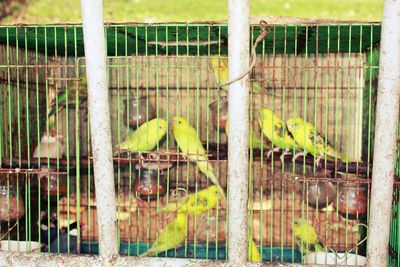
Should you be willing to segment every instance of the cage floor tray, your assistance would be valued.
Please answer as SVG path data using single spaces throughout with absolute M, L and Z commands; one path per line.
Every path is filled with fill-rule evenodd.
M 211 243 L 207 246 L 203 244 L 187 244 L 187 246 L 183 246 L 175 250 L 174 249 L 158 254 L 159 257 L 168 257 L 187 258 L 226 260 L 226 245 L 220 245 L 216 246 L 215 243 Z M 272 262 L 289 262 L 300 263 L 302 259 L 301 254 L 297 249 L 273 247 L 271 248 L 267 247 L 262 249 L 263 261 Z M 152 245 L 149 243 L 132 243 L 120 242 L 120 255 L 126 255 L 135 256 L 145 252 Z M 97 242 L 81 242 L 81 254 L 98 254 L 99 247 Z

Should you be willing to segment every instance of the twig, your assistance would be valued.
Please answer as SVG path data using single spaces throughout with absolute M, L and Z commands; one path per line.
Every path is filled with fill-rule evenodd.
M 15 224 L 10 228 L 8 230 L 5 234 L 0 237 L 0 240 L 4 240 L 2 239 L 9 234 L 12 230 L 12 229 L 16 227 L 17 223 L 16 221 Z
M 251 63 L 247 70 L 236 78 L 223 84 L 218 85 L 221 87 L 229 85 L 240 80 L 250 73 L 254 67 L 256 63 L 256 49 L 258 45 L 264 38 L 264 37 L 270 33 L 270 28 L 268 25 L 268 30 L 265 29 L 265 26 L 267 26 L 267 22 L 261 19 L 260 24 L 261 32 L 252 46 L 251 59 Z

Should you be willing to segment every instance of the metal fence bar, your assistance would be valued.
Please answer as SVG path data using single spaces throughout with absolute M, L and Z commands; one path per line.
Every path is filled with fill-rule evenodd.
M 229 205 L 228 210 L 229 214 L 228 233 L 228 258 L 230 263 L 237 266 L 242 266 L 247 262 L 248 238 L 248 212 L 247 208 L 248 202 L 248 136 L 249 114 L 248 110 L 249 104 L 249 76 L 247 75 L 242 79 L 229 85 L 229 104 L 228 111 L 230 120 L 229 127 L 228 148 L 228 201 Z M 249 65 L 249 39 L 250 35 L 249 14 L 249 0 L 229 0 L 228 40 L 229 46 L 228 54 L 229 72 L 229 81 L 237 78 L 247 70 Z
M 388 250 L 390 226 L 393 189 L 394 169 L 396 157 L 397 139 L 397 129 L 399 118 L 400 82 L 400 31 L 397 26 L 400 24 L 400 1 L 385 0 L 384 4 L 381 39 L 381 48 L 379 68 L 378 95 L 377 102 L 376 123 L 374 151 L 370 217 L 368 236 L 368 266 L 386 266 L 388 258 Z
M 106 66 L 106 59 L 105 36 L 103 18 L 103 0 L 86 0 L 81 2 L 86 63 L 86 67 L 88 86 L 88 98 L 90 121 L 90 127 L 92 144 L 94 161 L 95 190 L 97 203 L 97 210 L 99 237 L 100 255 L 106 259 L 110 259 L 118 254 L 117 233 L 116 211 L 113 164 L 112 155 L 110 113 Z

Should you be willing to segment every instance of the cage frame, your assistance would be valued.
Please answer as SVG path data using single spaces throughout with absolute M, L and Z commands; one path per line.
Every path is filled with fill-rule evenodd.
M 85 256 L 63 255 L 52 256 L 49 258 L 51 256 L 40 254 L 42 255 L 26 254 L 26 255 L 18 253 L 9 253 L 1 252 L 0 254 L 2 259 L 7 259 L 14 263 L 19 260 L 23 261 L 24 260 L 29 259 L 34 261 L 37 260 L 41 262 L 43 260 L 48 263 L 52 262 L 55 263 L 59 262 L 61 260 L 67 259 L 72 261 L 67 264 L 72 264 L 74 260 L 78 260 L 81 263 L 86 262 L 86 264 L 95 264 L 101 262 L 105 263 L 109 260 L 111 255 L 107 255 L 109 251 L 113 254 L 113 248 L 110 248 L 110 250 L 106 252 L 103 256 L 105 256 L 105 260 L 100 254 L 100 257 L 94 256 Z M 224 266 L 229 264 L 229 262 L 223 263 L 216 261 L 201 260 L 181 259 L 162 259 L 158 258 L 152 259 L 135 259 L 135 257 L 124 257 L 122 258 L 117 255 L 114 255 L 111 257 L 117 257 L 116 262 L 115 260 L 116 265 L 129 263 L 131 264 L 135 263 L 136 264 L 140 264 L 144 265 L 157 263 L 158 264 L 177 264 L 174 266 L 178 266 L 192 263 L 197 264 L 217 265 Z M 91 8 L 99 6 L 100 10 L 96 8 L 96 10 L 99 14 L 102 5 L 101 1 L 95 1 L 89 4 Z M 104 35 L 104 28 L 102 24 L 94 22 L 97 26 L 97 30 L 101 29 Z M 242 139 L 247 140 L 246 132 L 241 132 L 242 135 Z M 395 6 L 392 6 L 392 10 L 396 10 L 396 8 L 399 8 L 399 4 Z M 241 3 L 244 1 L 230 1 L 236 4 L 239 2 Z M 253 263 L 245 263 L 245 265 L 258 265 Z M 290 264 L 290 266 L 302 266 L 295 264 Z M 378 221 L 371 221 L 371 223 L 378 223 Z M 103 108 L 106 106 L 98 106 L 97 108 L 101 107 Z M 386 11 L 390 8 L 386 7 L 385 9 Z M 246 62 L 244 57 L 242 62 Z M 236 140 L 233 136 L 231 140 Z M 101 198 L 102 194 L 99 194 L 100 199 Z M 386 1 L 385 0 L 385 6 L 387 6 Z M 397 67 L 394 72 L 396 74 Z M 247 210 L 243 214 L 247 214 Z M 81 1 L 84 2 L 91 2 L 89 1 Z M 89 91 L 94 89 L 90 89 L 89 85 Z M 398 97 L 393 99 L 397 99 L 398 103 Z M 377 109 L 379 110 L 379 104 Z M 372 180 L 374 181 L 374 175 Z M 246 126 L 242 128 L 247 128 Z M 374 154 L 374 159 L 376 156 Z M 115 216 L 115 212 L 113 210 L 114 214 Z M 235 222 L 230 222 L 233 224 Z M 11 258 L 16 257 L 13 259 Z M 85 7 L 82 8 L 85 9 Z M 104 46 L 103 49 L 104 52 Z M 244 161 L 247 162 L 247 160 Z M 246 175 L 243 176 L 246 177 Z M 387 24 L 382 24 L 385 25 Z M 232 143 L 234 142 L 229 142 Z M 393 174 L 392 177 L 393 179 Z M 109 213 L 104 213 L 107 214 Z M 246 247 L 248 246 L 243 246 Z M 1 259 L 0 262 L 1 264 Z

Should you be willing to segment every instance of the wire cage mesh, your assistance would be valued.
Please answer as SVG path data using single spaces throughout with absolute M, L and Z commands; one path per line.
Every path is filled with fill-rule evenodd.
M 296 25 L 269 25 L 271 31 L 256 48 L 256 67 L 251 71 L 249 203 L 249 241 L 257 247 L 249 257 L 254 261 L 281 262 L 327 263 L 333 259 L 336 263 L 347 264 L 361 263 L 366 247 L 378 64 L 380 25 L 375 23 L 331 24 L 312 24 Z M 215 23 L 188 23 L 184 24 L 110 24 L 106 26 L 108 84 L 109 88 L 119 241 L 121 255 L 140 255 L 150 249 L 149 255 L 195 258 L 226 259 L 227 225 L 226 201 L 221 196 L 201 193 L 213 184 L 206 176 L 211 168 L 220 185 L 225 189 L 227 184 L 227 127 L 228 121 L 226 92 L 227 72 L 227 25 Z M 12 249 L 12 240 L 29 241 L 30 246 L 18 248 L 46 252 L 98 254 L 98 236 L 86 87 L 83 33 L 80 25 L 49 25 L 45 26 L 1 26 L 0 31 L 0 145 L 1 249 Z M 398 265 L 398 190 L 396 186 L 393 214 L 390 263 Z M 285 126 L 285 121 L 297 117 L 309 122 L 316 130 L 302 135 Z M 193 130 L 190 134 L 177 134 L 176 124 L 187 121 Z M 279 144 L 274 135 L 292 136 L 298 145 Z M 277 116 L 264 123 L 260 112 L 266 107 Z M 316 144 L 341 153 L 316 153 Z M 260 32 L 259 25 L 251 25 L 252 43 Z M 301 144 L 301 138 L 311 140 L 313 151 Z M 205 150 L 197 144 L 191 149 L 187 147 L 197 136 Z M 309 153 L 292 161 L 293 155 L 305 151 Z M 192 198 L 194 210 L 183 204 Z M 141 128 L 143 132 L 141 139 L 134 136 Z M 321 160 L 320 155 L 330 155 Z

